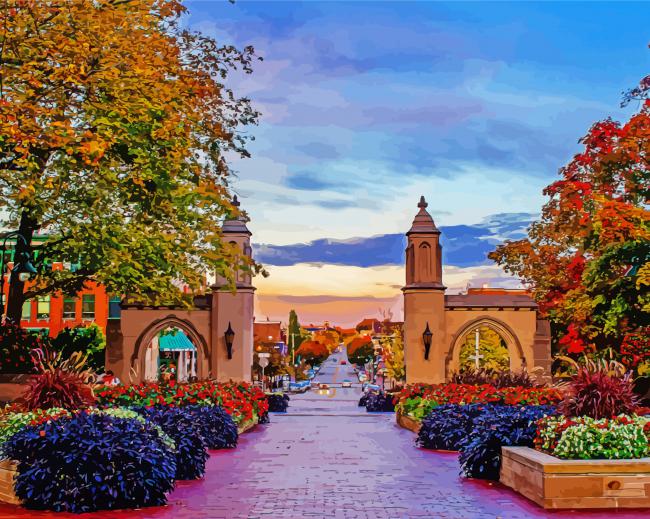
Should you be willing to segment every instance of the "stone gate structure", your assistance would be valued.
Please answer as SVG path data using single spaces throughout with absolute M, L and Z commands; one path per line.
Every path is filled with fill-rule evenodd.
M 196 371 L 195 376 L 199 379 L 213 378 L 222 381 L 250 381 L 253 361 L 253 335 L 254 289 L 250 272 L 238 272 L 236 280 L 236 292 L 232 292 L 226 285 L 225 280 L 217 278 L 207 294 L 194 297 L 193 308 L 174 306 L 163 306 L 155 307 L 123 301 L 120 319 L 109 323 L 107 331 L 107 346 L 106 369 L 111 370 L 124 382 L 143 382 L 147 370 L 147 355 L 151 355 L 152 343 L 155 347 L 158 333 L 172 327 L 183 332 L 195 347 Z M 251 257 L 250 232 L 243 217 L 224 221 L 222 231 L 225 239 L 238 246 L 242 254 Z M 232 346 L 229 354 L 226 342 L 226 331 L 232 331 Z M 240 206 L 235 196 L 233 205 Z
M 442 276 L 442 248 L 440 244 L 440 233 L 426 209 L 428 204 L 422 196 L 417 214 L 410 229 L 407 233 L 406 264 L 406 285 L 402 288 L 404 300 L 404 341 L 407 382 L 441 383 L 446 381 L 454 371 L 458 371 L 461 345 L 462 340 L 468 332 L 483 326 L 491 328 L 501 336 L 508 348 L 511 370 L 542 368 L 546 374 L 550 374 L 551 356 L 550 324 L 539 318 L 537 303 L 524 291 L 515 290 L 475 291 L 469 290 L 467 294 L 447 295 Z M 429 357 L 425 360 L 425 334 L 430 337 Z

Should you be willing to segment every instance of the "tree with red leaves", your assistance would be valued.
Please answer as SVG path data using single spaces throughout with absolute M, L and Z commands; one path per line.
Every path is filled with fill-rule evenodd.
M 610 348 L 620 354 L 622 345 L 629 349 L 631 340 L 648 329 L 650 310 L 650 221 L 648 206 L 650 194 L 650 79 L 650 75 L 625 95 L 624 105 L 636 98 L 640 104 L 638 111 L 624 124 L 608 119 L 594 124 L 581 142 L 585 148 L 560 170 L 560 178 L 543 191 L 549 199 L 542 209 L 541 219 L 532 224 L 525 239 L 506 242 L 489 255 L 508 272 L 517 275 L 530 286 L 544 314 L 551 320 L 559 348 L 568 353 L 597 352 Z

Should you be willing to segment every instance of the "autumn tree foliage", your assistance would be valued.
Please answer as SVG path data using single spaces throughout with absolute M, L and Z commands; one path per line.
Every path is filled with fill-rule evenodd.
M 406 378 L 406 370 L 403 339 L 401 333 L 397 333 L 393 336 L 385 338 L 382 342 L 385 368 L 387 368 L 389 377 L 396 381 L 404 381 Z
M 355 364 L 362 365 L 372 358 L 374 351 L 373 343 L 370 336 L 357 336 L 347 344 L 347 356 L 350 361 Z
M 307 340 L 302 343 L 296 351 L 296 355 L 309 364 L 313 365 L 322 363 L 331 354 L 326 345 L 314 340 Z
M 544 190 L 549 199 L 542 209 L 541 219 L 530 227 L 527 238 L 502 244 L 489 256 L 508 271 L 518 276 L 530 285 L 542 310 L 554 323 L 560 347 L 569 353 L 592 352 L 609 348 L 620 353 L 622 345 L 629 349 L 632 343 L 640 351 L 648 352 L 648 329 L 650 310 L 650 216 L 648 209 L 650 186 L 650 104 L 647 94 L 650 89 L 650 76 L 642 81 L 639 87 L 629 92 L 627 100 L 634 97 L 639 100 L 640 108 L 627 122 L 621 123 L 608 119 L 595 123 L 583 139 L 584 149 L 560 170 L 560 178 Z M 650 359 L 637 359 L 642 365 Z
M 213 271 L 232 282 L 235 270 L 252 268 L 219 233 L 223 217 L 237 214 L 228 187 L 228 156 L 248 156 L 242 127 L 255 123 L 258 115 L 247 99 L 238 97 L 227 85 L 228 74 L 237 68 L 249 74 L 255 55 L 250 46 L 241 51 L 183 27 L 179 21 L 185 10 L 180 0 L 4 0 L 0 16 L 0 196 L 6 220 L 4 227 L 18 228 L 28 241 L 27 248 L 18 240 L 17 253 L 32 252 L 29 243 L 34 233 L 47 233 L 48 239 L 39 250 L 40 268 L 37 287 L 24 295 L 28 297 L 56 291 L 75 293 L 89 278 L 102 282 L 111 292 L 145 294 L 168 301 L 180 298 L 178 280 L 194 289 L 201 285 L 204 272 Z M 18 320 L 23 300 L 23 282 L 12 283 L 8 317 Z M 46 268 L 47 259 L 81 265 L 77 270 L 52 271 Z

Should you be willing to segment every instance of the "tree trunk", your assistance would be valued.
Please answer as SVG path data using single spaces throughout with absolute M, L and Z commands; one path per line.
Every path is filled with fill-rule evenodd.
M 9 286 L 7 306 L 7 319 L 15 323 L 19 324 L 22 316 L 22 309 L 25 298 L 24 295 L 24 283 L 17 276 L 9 275 Z M 16 239 L 16 245 L 14 253 L 14 263 L 20 258 L 22 253 L 28 253 L 31 260 L 32 258 L 32 240 L 34 232 L 37 230 L 37 221 L 24 210 L 21 215 L 21 219 L 18 231 L 25 239 L 25 241 L 19 238 Z

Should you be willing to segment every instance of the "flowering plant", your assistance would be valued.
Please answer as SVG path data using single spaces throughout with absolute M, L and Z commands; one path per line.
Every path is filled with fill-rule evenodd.
M 258 388 L 246 382 L 237 382 L 219 383 L 210 380 L 187 384 L 179 384 L 172 380 L 168 383 L 145 383 L 136 385 L 118 386 L 101 386 L 95 390 L 99 406 L 106 407 L 122 406 L 127 407 L 140 406 L 149 407 L 160 405 L 176 406 L 197 405 L 218 405 L 224 408 L 238 424 L 263 416 L 268 412 L 268 403 L 266 395 Z
M 631 415 L 620 415 L 613 418 L 596 419 L 585 416 L 570 418 L 563 416 L 556 416 L 543 418 L 537 422 L 537 434 L 534 442 L 535 448 L 564 459 L 622 459 L 646 457 L 650 455 L 650 417 Z
M 560 402 L 563 397 L 562 393 L 555 388 L 539 387 L 523 387 L 519 386 L 498 388 L 488 384 L 475 385 L 450 383 L 433 385 L 421 384 L 408 385 L 396 395 L 395 400 L 398 404 L 398 408 L 403 412 L 410 414 L 422 407 L 430 409 L 438 405 L 449 404 L 456 404 L 489 403 L 511 405 L 548 405 Z

